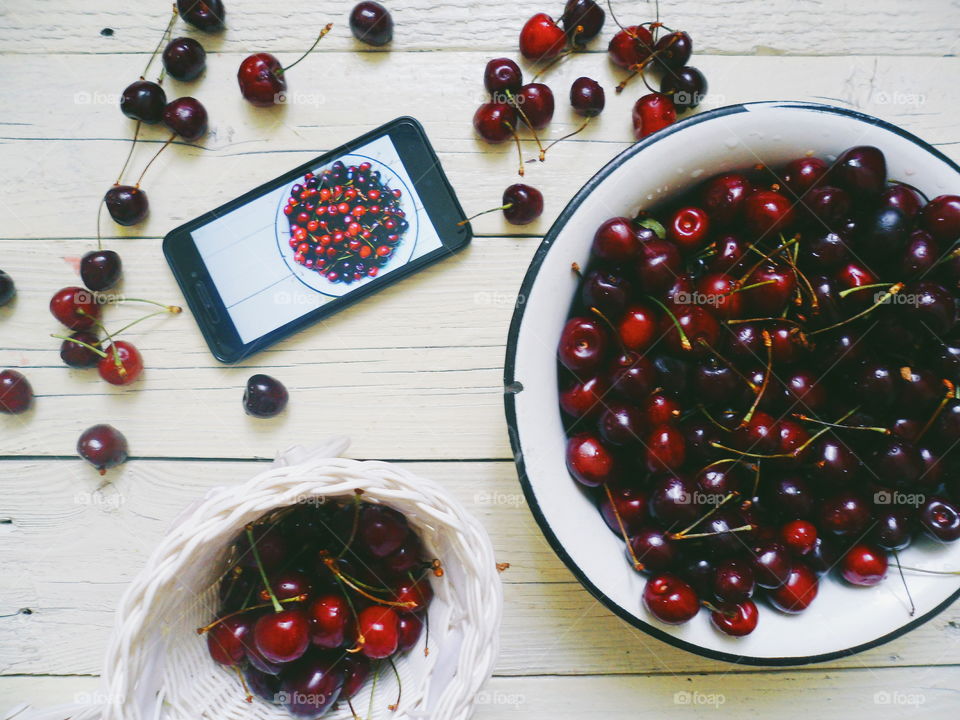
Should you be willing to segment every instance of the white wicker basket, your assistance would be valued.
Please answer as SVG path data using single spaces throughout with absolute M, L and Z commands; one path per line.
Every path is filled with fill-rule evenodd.
M 371 703 L 371 682 L 352 701 L 362 717 L 406 719 L 466 720 L 471 714 L 480 688 L 489 677 L 496 659 L 502 604 L 502 590 L 489 537 L 479 522 L 436 484 L 388 463 L 339 458 L 349 441 L 338 437 L 311 452 L 297 446 L 279 456 L 270 468 L 242 485 L 214 489 L 180 516 L 122 598 L 104 669 L 101 706 L 75 709 L 71 720 L 213 720 L 290 720 L 286 710 L 259 700 L 247 704 L 235 674 L 211 661 L 204 641 L 195 630 L 212 619 L 217 603 L 217 582 L 225 568 L 226 548 L 245 526 L 271 510 L 315 498 L 349 497 L 360 488 L 366 501 L 386 504 L 404 513 L 421 539 L 428 556 L 440 558 L 446 574 L 432 580 L 435 598 L 429 609 L 429 654 L 424 654 L 425 637 L 396 664 L 402 680 L 402 698 L 397 712 L 389 711 L 399 689 L 391 671 L 381 674 Z M 326 717 L 338 720 L 352 717 L 345 704 Z M 48 713 L 15 717 L 56 718 Z

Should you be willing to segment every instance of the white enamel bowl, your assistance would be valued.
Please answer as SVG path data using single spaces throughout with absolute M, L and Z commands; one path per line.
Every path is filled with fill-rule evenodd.
M 635 144 L 600 171 L 573 199 L 544 239 L 523 282 L 509 337 L 505 371 L 506 413 L 519 475 L 531 509 L 553 549 L 589 591 L 620 617 L 642 630 L 674 645 L 711 658 L 756 665 L 786 665 L 824 661 L 858 652 L 893 639 L 935 616 L 960 595 L 960 577 L 907 573 L 916 611 L 911 617 L 904 588 L 894 572 L 878 587 L 857 589 L 825 576 L 817 599 L 803 615 L 784 615 L 763 604 L 758 629 L 747 638 L 733 639 L 714 630 L 705 611 L 682 627 L 660 623 L 644 609 L 640 599 L 645 580 L 626 563 L 622 540 L 609 531 L 598 511 L 565 469 L 565 438 L 558 402 L 555 349 L 578 283 L 570 263 L 586 265 L 594 230 L 608 217 L 630 215 L 721 171 L 765 163 L 776 167 L 809 151 L 830 160 L 852 145 L 871 144 L 884 150 L 890 177 L 911 183 L 929 196 L 960 192 L 960 168 L 923 141 L 881 120 L 850 111 L 816 104 L 779 102 L 739 105 L 701 113 Z M 904 565 L 942 570 L 960 568 L 960 542 L 948 547 L 921 540 L 900 555 Z

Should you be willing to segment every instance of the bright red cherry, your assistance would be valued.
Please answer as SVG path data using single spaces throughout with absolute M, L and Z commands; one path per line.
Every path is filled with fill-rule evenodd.
M 107 424 L 99 424 L 89 428 L 82 433 L 77 442 L 77 451 L 80 456 L 94 466 L 102 476 L 106 470 L 126 462 L 129 452 L 128 444 L 124 435 L 115 428 Z
M 622 263 L 637 257 L 641 246 L 640 241 L 629 219 L 624 217 L 614 217 L 601 224 L 594 236 L 592 248 L 593 254 L 602 259 L 616 263 Z
M 77 287 L 68 287 L 60 290 L 52 298 L 50 302 L 50 311 L 56 319 L 69 328 L 75 330 L 83 330 L 92 327 L 100 316 L 102 308 L 93 292 Z
M 643 602 L 648 611 L 661 621 L 670 624 L 681 624 L 687 622 L 697 614 L 700 604 L 696 593 L 691 586 L 673 574 L 662 574 L 648 580 L 643 593 Z
M 280 612 L 271 612 L 264 615 L 254 624 L 253 637 L 258 651 L 269 661 L 277 663 L 288 663 L 303 656 L 310 644 L 310 623 L 306 612 L 300 609 L 287 609 Z
M 126 385 L 135 381 L 142 373 L 144 366 L 143 359 L 140 353 L 132 344 L 125 341 L 114 341 L 105 351 L 107 355 L 98 362 L 98 371 L 101 377 L 108 382 L 115 385 Z
M 537 13 L 526 22 L 520 33 L 519 48 L 522 55 L 527 59 L 533 61 L 548 61 L 557 57 L 566 45 L 566 35 L 563 30 L 550 16 L 544 13 Z
M 784 545 L 796 555 L 805 555 L 814 549 L 817 538 L 817 534 L 816 527 L 810 522 L 805 520 L 797 519 L 787 523 L 781 528 L 780 537 Z
M 652 307 L 638 303 L 628 307 L 617 327 L 619 338 L 625 348 L 638 352 L 642 352 L 650 348 L 659 337 L 658 318 Z
M 674 123 L 677 118 L 677 111 L 673 101 L 668 95 L 657 93 L 650 93 L 641 97 L 636 103 L 633 109 L 633 121 L 635 137 L 639 140 Z
M 307 610 L 310 627 L 310 639 L 313 644 L 319 647 L 331 649 L 340 647 L 351 638 L 352 612 L 345 597 L 339 594 L 327 594 L 319 597 L 312 601 Z
M 815 573 L 805 565 L 797 563 L 791 568 L 786 582 L 779 587 L 770 591 L 768 596 L 772 604 L 778 609 L 787 613 L 799 613 L 806 609 L 816 597 L 818 592 L 818 579 Z
M 240 666 L 246 659 L 247 647 L 252 641 L 252 622 L 247 613 L 227 618 L 213 627 L 207 634 L 208 653 L 215 662 L 229 666 Z
M 552 120 L 555 109 L 555 99 L 552 91 L 547 85 L 540 83 L 530 83 L 523 86 L 516 100 L 520 119 L 529 125 L 532 129 L 537 130 L 545 128 Z
M 706 183 L 702 192 L 702 205 L 712 221 L 721 226 L 729 226 L 741 217 L 745 200 L 752 190 L 751 182 L 743 175 L 738 173 L 730 173 L 713 178 Z
M 358 639 L 362 638 L 362 654 L 371 659 L 380 659 L 388 657 L 395 653 L 399 645 L 399 619 L 395 610 L 389 607 L 375 605 L 360 611 L 358 618 Z
M 282 95 L 286 92 L 287 86 L 282 66 L 277 58 L 269 53 L 256 53 L 245 58 L 240 65 L 237 76 L 242 96 L 252 104 L 259 107 L 268 107 L 282 101 Z
M 621 29 L 611 40 L 608 47 L 608 53 L 611 60 L 618 66 L 625 69 L 634 69 L 645 61 L 653 51 L 654 43 L 652 35 L 645 26 L 631 26 Z
M 845 580 L 855 585 L 864 586 L 870 586 L 878 584 L 885 576 L 888 566 L 888 560 L 886 552 L 879 548 L 859 542 L 851 548 L 841 560 L 841 572 Z
M 683 433 L 677 428 L 665 423 L 654 428 L 644 439 L 644 460 L 647 470 L 651 472 L 675 471 L 682 467 L 686 460 L 686 444 Z
M 613 456 L 600 440 L 592 434 L 586 433 L 581 433 L 567 439 L 566 462 L 568 470 L 578 482 L 589 487 L 599 486 L 613 477 L 615 472 L 615 461 Z
M 647 520 L 647 512 L 648 498 L 645 492 L 631 485 L 610 483 L 609 487 L 613 498 L 613 504 L 605 493 L 601 497 L 599 507 L 606 524 L 614 533 L 619 535 L 621 531 L 617 517 L 619 517 L 628 535 L 634 535 L 644 524 Z
M 743 637 L 753 632 L 758 624 L 759 612 L 753 600 L 748 599 L 736 604 L 722 604 L 715 610 L 711 612 L 711 622 L 717 629 L 726 634 L 735 637 Z
M 515 109 L 506 102 L 486 102 L 478 108 L 473 119 L 473 125 L 478 135 L 488 142 L 493 143 L 505 142 L 513 137 L 517 124 L 517 114 Z
M 599 322 L 590 318 L 576 317 L 568 320 L 563 330 L 558 351 L 558 355 L 562 364 L 575 373 L 582 373 L 589 372 L 598 367 L 605 357 L 608 344 L 606 332 Z
M 792 203 L 785 195 L 773 190 L 759 190 L 747 196 L 744 205 L 745 218 L 748 230 L 756 237 L 773 236 L 774 242 L 778 233 L 783 232 L 794 220 L 795 214 Z
M 596 375 L 581 382 L 576 382 L 560 393 L 560 404 L 564 412 L 575 418 L 590 417 L 596 416 L 603 408 L 602 401 L 608 387 L 605 380 Z
M 686 252 L 693 252 L 703 247 L 708 237 L 710 225 L 707 213 L 701 208 L 689 206 L 678 209 L 670 219 L 666 229 L 668 237 Z
M 7 369 L 0 372 L 0 413 L 11 414 L 19 414 L 24 412 L 31 406 L 33 399 L 33 393 L 31 385 L 24 375 L 16 370 Z

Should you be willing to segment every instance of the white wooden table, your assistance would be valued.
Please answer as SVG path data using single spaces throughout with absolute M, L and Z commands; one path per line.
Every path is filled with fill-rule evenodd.
M 477 718 L 629 718 L 667 711 L 674 717 L 758 717 L 955 715 L 960 685 L 960 607 L 954 607 L 906 637 L 856 657 L 802 669 L 762 670 L 705 660 L 645 636 L 615 618 L 583 590 L 548 548 L 524 504 L 510 456 L 502 409 L 502 363 L 513 298 L 540 237 L 581 183 L 631 142 L 630 107 L 642 90 L 633 85 L 579 138 L 556 147 L 545 165 L 529 165 L 528 181 L 544 190 L 547 206 L 543 220 L 518 232 L 495 214 L 476 220 L 477 238 L 469 250 L 233 368 L 213 361 L 188 313 L 130 332 L 147 359 L 145 377 L 128 390 L 107 386 L 94 373 L 63 368 L 47 303 L 55 289 L 77 283 L 76 260 L 95 244 L 95 207 L 122 164 L 133 128 L 114 105 L 121 89 L 138 76 L 168 17 L 165 2 L 38 0 L 0 4 L 0 99 L 0 266 L 16 278 L 20 296 L 0 313 L 0 366 L 21 368 L 39 395 L 30 413 L 0 420 L 0 711 L 21 700 L 47 706 L 94 692 L 117 598 L 177 512 L 212 485 L 243 481 L 283 447 L 335 432 L 353 435 L 353 457 L 392 459 L 442 483 L 483 520 L 508 571 L 503 576 L 506 598 L 502 656 Z M 482 97 L 481 75 L 486 59 L 515 52 L 519 27 L 534 11 L 560 12 L 562 1 L 395 0 L 396 39 L 389 52 L 360 52 L 345 23 L 350 3 L 321 0 L 279 3 L 227 0 L 229 29 L 221 36 L 202 36 L 178 23 L 176 33 L 199 36 L 209 53 L 206 77 L 189 85 L 166 81 L 168 95 L 195 94 L 211 111 L 211 133 L 197 145 L 178 145 L 161 156 L 144 182 L 153 209 L 148 222 L 127 232 L 104 221 L 105 243 L 123 254 L 126 293 L 178 302 L 182 299 L 160 253 L 164 232 L 266 180 L 402 113 L 422 120 L 466 209 L 473 212 L 496 205 L 503 187 L 515 181 L 514 148 L 488 146 L 474 139 L 470 120 Z M 693 34 L 698 65 L 711 81 L 709 106 L 764 99 L 810 99 L 859 109 L 899 124 L 960 160 L 960 59 L 960 2 L 862 0 L 665 1 L 662 19 Z M 269 110 L 255 109 L 240 98 L 235 71 L 247 52 L 270 51 L 291 62 L 328 20 L 336 29 L 288 78 L 299 103 Z M 135 458 L 101 486 L 96 473 L 73 455 L 78 433 L 95 422 L 110 422 L 127 434 Z M 557 138 L 577 125 L 564 100 L 572 79 L 590 74 L 610 89 L 620 78 L 602 52 L 614 26 L 608 21 L 602 41 L 549 72 L 561 106 L 548 135 Z M 279 377 L 293 394 L 288 414 L 273 421 L 250 420 L 239 406 L 244 381 L 255 370 Z M 624 0 L 615 3 L 622 19 L 652 20 L 653 6 Z M 132 162 L 140 169 L 166 134 L 150 127 Z M 138 315 L 130 308 L 114 311 L 114 320 Z

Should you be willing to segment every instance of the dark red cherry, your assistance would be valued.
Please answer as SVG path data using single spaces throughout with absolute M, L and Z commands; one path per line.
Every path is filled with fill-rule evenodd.
M 712 357 L 708 357 L 697 364 L 694 369 L 693 376 L 694 391 L 704 404 L 710 406 L 725 405 L 738 396 L 743 386 L 743 381 L 732 367 Z
M 620 521 L 628 535 L 633 535 L 642 527 L 647 518 L 647 497 L 646 493 L 631 485 L 612 483 L 608 486 L 613 500 L 612 504 L 607 494 L 603 493 L 600 497 L 599 508 L 604 519 L 609 528 L 617 535 L 621 534 Z
M 650 487 L 649 506 L 651 516 L 665 527 L 673 527 L 678 531 L 698 518 L 702 512 L 696 501 L 696 486 L 694 482 L 687 478 L 672 474 L 667 474 L 652 478 Z
M 657 295 L 666 291 L 674 282 L 677 276 L 683 272 L 682 261 L 678 248 L 671 242 L 657 239 L 642 243 L 635 269 L 640 282 L 641 290 L 650 294 Z
M 907 217 L 913 219 L 919 212 L 923 204 L 921 197 L 916 190 L 902 183 L 893 183 L 881 195 L 879 199 L 880 206 L 886 208 L 892 208 L 897 210 Z
M 846 189 L 858 196 L 877 196 L 886 188 L 886 164 L 884 155 L 878 148 L 871 146 L 857 146 L 846 150 L 838 159 L 830 171 L 831 179 Z
M 536 130 L 545 128 L 552 120 L 555 109 L 555 102 L 553 93 L 547 85 L 540 83 L 530 83 L 522 87 L 516 101 L 519 108 L 518 114 L 523 122 Z
M 854 261 L 846 264 L 837 271 L 834 277 L 837 291 L 842 292 L 846 290 L 851 290 L 841 301 L 842 306 L 854 311 L 862 310 L 870 307 L 875 301 L 874 293 L 868 288 L 861 290 L 852 290 L 877 283 L 878 279 L 870 270 L 858 262 Z
M 744 300 L 750 311 L 758 316 L 775 316 L 780 314 L 794 296 L 797 285 L 797 276 L 792 268 L 773 264 L 764 264 L 757 268 L 748 278 L 746 285 L 755 287 L 743 290 Z
M 651 93 L 641 97 L 633 107 L 633 122 L 635 138 L 639 140 L 648 136 L 674 123 L 677 117 L 677 108 L 671 96 L 660 93 Z
M 11 414 L 20 414 L 29 409 L 33 400 L 33 391 L 29 382 L 23 374 L 15 370 L 7 369 L 0 372 L 0 413 Z
M 162 54 L 162 61 L 168 75 L 180 81 L 190 81 L 198 77 L 205 70 L 206 53 L 202 45 L 193 38 L 181 37 L 172 40 L 168 43 Z
M 587 77 L 581 77 L 573 82 L 570 92 L 570 102 L 575 112 L 585 117 L 594 117 L 600 114 L 605 108 L 605 92 L 602 86 L 596 81 Z
M 933 238 L 943 246 L 951 244 L 960 238 L 960 195 L 941 195 L 931 200 L 920 212 L 919 221 L 920 227 L 930 233 Z
M 99 363 L 101 356 L 83 345 L 65 339 L 61 345 L 60 356 L 64 363 L 72 368 L 85 369 L 94 367 Z M 86 331 L 79 331 L 71 334 L 70 338 L 99 349 L 100 345 L 100 338 L 94 333 Z
M 741 637 L 751 634 L 758 624 L 759 612 L 755 604 L 751 599 L 735 604 L 721 604 L 711 612 L 711 622 L 719 631 L 734 637 Z
M 527 21 L 521 31 L 519 39 L 519 48 L 522 55 L 527 59 L 533 61 L 548 61 L 557 57 L 563 49 L 566 43 L 566 36 L 564 32 L 551 17 L 544 13 L 537 13 Z
M 640 444 L 644 430 L 644 418 L 640 409 L 636 406 L 619 403 L 609 403 L 601 414 L 598 422 L 600 434 L 604 441 L 612 445 L 621 446 L 634 446 Z
M 928 232 L 919 229 L 912 232 L 908 238 L 906 246 L 900 256 L 897 271 L 900 277 L 911 278 L 925 275 L 930 272 L 939 260 L 941 256 L 940 247 Z
M 256 525 L 252 530 L 255 544 L 261 565 L 269 572 L 277 570 L 286 562 L 289 548 L 287 541 L 276 526 Z M 237 542 L 238 561 L 242 566 L 254 569 L 258 568 L 257 559 L 250 546 L 248 536 L 243 532 Z M 353 516 L 351 507 L 351 521 Z
M 272 704 L 276 704 L 277 699 L 281 689 L 282 681 L 279 676 L 270 674 L 263 672 L 252 665 L 248 665 L 243 670 L 243 677 L 252 694 Z
M 616 263 L 623 263 L 636 257 L 640 251 L 641 243 L 629 219 L 624 217 L 615 217 L 604 222 L 595 233 L 592 248 L 592 253 L 601 259 Z
M 89 428 L 80 435 L 76 446 L 78 454 L 96 468 L 102 476 L 107 470 L 123 463 L 127 460 L 129 449 L 127 441 L 123 434 L 111 425 L 99 424 Z
M 393 38 L 394 22 L 390 13 L 383 5 L 372 0 L 366 0 L 357 4 L 350 13 L 349 24 L 352 33 L 357 40 L 373 46 L 382 46 L 390 42 Z
M 282 101 L 282 97 L 287 88 L 286 81 L 282 66 L 277 58 L 269 53 L 256 53 L 245 58 L 239 67 L 237 77 L 242 96 L 253 105 L 260 107 L 269 107 Z
M 16 287 L 14 282 L 10 275 L 2 270 L 0 270 L 0 307 L 7 305 L 16 295 Z
M 805 565 L 798 563 L 793 565 L 789 572 L 789 576 L 784 584 L 770 591 L 768 597 L 775 608 L 787 613 L 799 613 L 806 609 L 817 596 L 819 583 L 816 574 Z
M 791 574 L 789 554 L 784 546 L 777 542 L 767 542 L 757 547 L 753 548 L 751 558 L 757 584 L 761 587 L 768 589 L 778 588 L 788 581 Z
M 822 159 L 813 156 L 795 159 L 786 165 L 783 179 L 785 184 L 796 196 L 800 197 L 804 195 L 819 182 L 826 174 L 829 168 L 828 164 Z
M 149 211 L 149 203 L 146 193 L 138 186 L 114 185 L 105 193 L 104 202 L 111 217 L 116 223 L 125 226 L 136 225 L 145 219 Z
M 671 217 L 666 228 L 668 237 L 686 252 L 694 252 L 702 248 L 706 243 L 710 230 L 710 224 L 707 212 L 697 207 L 689 206 L 678 209 Z
M 344 670 L 337 657 L 321 652 L 311 652 L 293 667 L 283 672 L 281 686 L 278 695 L 288 713 L 297 718 L 317 719 L 327 714 L 337 701 L 344 685 Z
M 643 440 L 645 465 L 650 472 L 676 471 L 683 466 L 686 460 L 686 445 L 683 433 L 678 428 L 671 425 L 661 424 L 650 431 Z
M 584 373 L 596 369 L 604 359 L 608 345 L 606 332 L 599 322 L 590 318 L 574 317 L 567 321 L 562 333 L 558 351 L 558 356 L 562 364 L 575 373 Z
M 380 505 L 366 505 L 360 513 L 359 526 L 357 533 L 357 540 L 366 551 L 374 557 L 382 558 L 387 556 L 399 549 L 410 531 L 405 517 L 396 511 Z
M 805 252 L 802 257 L 805 267 L 809 267 L 821 272 L 828 273 L 836 270 L 851 257 L 849 247 L 844 237 L 832 231 L 818 233 L 809 239 L 805 238 Z
M 122 270 L 122 264 L 119 254 L 111 250 L 97 250 L 88 252 L 81 258 L 80 267 L 80 274 L 85 286 L 89 289 L 95 291 L 102 291 L 111 288 L 119 281 Z
M 660 327 L 663 340 L 674 354 L 688 353 L 695 357 L 703 357 L 710 353 L 710 348 L 716 348 L 719 344 L 721 329 L 716 317 L 708 310 L 698 305 L 680 306 L 675 308 L 673 319 L 665 315 L 661 320 Z M 689 344 L 689 348 L 684 342 L 677 325 L 679 325 Z
M 517 124 L 517 115 L 515 109 L 507 103 L 498 101 L 486 103 L 480 106 L 474 115 L 473 124 L 478 135 L 489 143 L 500 143 L 512 138 Z
M 262 374 L 255 374 L 248 379 L 243 397 L 243 404 L 245 412 L 249 415 L 260 418 L 270 418 L 276 416 L 284 410 L 288 402 L 289 394 L 284 385 L 270 376 Z
M 887 487 L 913 485 L 924 472 L 924 464 L 918 451 L 913 445 L 899 438 L 893 437 L 885 437 L 880 440 L 877 447 L 867 460 L 867 465 L 874 475 L 877 482 Z
M 247 613 L 227 618 L 217 624 L 207 633 L 207 641 L 208 651 L 211 657 L 215 662 L 228 666 L 239 666 L 246 660 L 247 646 L 252 643 L 252 617 Z
M 874 515 L 876 523 L 871 527 L 870 536 L 873 543 L 883 550 L 890 551 L 902 550 L 909 546 L 912 539 L 913 525 L 908 515 L 900 510 L 889 510 Z
M 191 97 L 181 97 L 169 103 L 165 108 L 163 114 L 163 122 L 172 132 L 188 141 L 196 141 L 206 133 L 208 125 L 208 117 L 206 109 L 199 101 Z
M 399 618 L 397 613 L 393 608 L 375 605 L 362 610 L 359 614 L 357 623 L 359 636 L 363 638 L 362 653 L 370 659 L 381 659 L 389 657 L 395 653 L 399 645 Z
M 724 273 L 730 272 L 739 266 L 747 248 L 741 239 L 734 235 L 727 234 L 720 237 L 716 240 L 716 254 L 709 260 L 708 269 L 712 272 Z M 710 217 L 716 222 L 715 214 Z M 708 207 L 708 214 L 711 212 Z
M 415 614 L 426 610 L 435 595 L 428 578 L 424 577 L 416 581 L 405 581 L 394 590 L 394 600 L 404 605 L 403 609 L 398 609 L 399 614 Z
M 253 638 L 258 651 L 269 661 L 277 663 L 288 663 L 303 656 L 310 644 L 310 626 L 308 617 L 305 611 L 300 609 L 286 609 L 280 612 L 272 612 L 264 615 L 254 624 Z
M 656 383 L 657 373 L 651 361 L 641 355 L 634 353 L 625 353 L 618 356 L 613 362 L 609 370 L 610 389 L 614 396 L 637 402 L 646 398 Z
M 528 185 L 518 183 L 507 187 L 502 196 L 503 206 L 503 214 L 507 221 L 514 225 L 526 225 L 536 220 L 542 215 L 544 207 L 544 198 L 540 191 Z
M 650 56 L 654 48 L 654 42 L 651 32 L 644 26 L 637 25 L 624 28 L 617 32 L 611 40 L 608 47 L 608 54 L 611 60 L 618 66 L 625 69 L 635 69 Z
M 953 294 L 941 285 L 927 280 L 908 284 L 903 291 L 905 297 L 909 299 L 911 307 L 907 310 L 911 321 L 915 319 L 920 321 L 935 334 L 939 336 L 946 335 L 955 326 L 957 319 L 957 310 L 956 299 Z
M 877 259 L 886 260 L 901 253 L 906 245 L 910 231 L 910 220 L 898 210 L 893 208 L 879 208 L 865 218 L 859 230 L 857 247 L 863 255 L 871 259 Z
M 337 594 L 329 594 L 320 596 L 312 601 L 307 610 L 310 627 L 310 639 L 313 644 L 319 647 L 331 649 L 343 646 L 346 641 L 351 640 L 353 618 L 351 609 L 343 595 Z
M 677 71 L 684 67 L 691 57 L 693 48 L 691 36 L 683 31 L 675 31 L 664 35 L 657 41 L 654 47 L 655 53 L 655 58 L 654 62 L 666 71 Z
M 777 452 L 779 442 L 778 423 L 774 417 L 763 411 L 756 411 L 750 418 L 734 431 L 732 439 L 736 446 L 746 452 L 766 454 Z
M 419 640 L 424 628 L 424 622 L 418 615 L 410 614 L 401 614 L 398 619 L 398 652 L 406 652 L 413 648 Z
M 811 189 L 803 196 L 801 203 L 809 214 L 824 227 L 832 230 L 841 226 L 848 216 L 851 208 L 851 199 L 849 194 L 843 189 L 827 185 L 820 185 Z
M 178 13 L 186 22 L 195 27 L 206 32 L 214 32 L 220 30 L 224 27 L 225 15 L 225 10 L 222 0 L 177 0 Z
M 588 433 L 578 433 L 567 440 L 566 461 L 568 470 L 575 479 L 582 484 L 589 487 L 598 486 L 613 478 L 615 471 L 615 460 L 611 453 L 597 437 Z
M 421 557 L 423 553 L 421 544 L 415 533 L 409 532 L 400 546 L 393 552 L 381 559 L 381 567 L 388 574 L 399 577 L 406 577 L 412 571 L 423 564 Z
M 670 539 L 668 533 L 651 526 L 642 526 L 632 531 L 628 529 L 630 546 L 633 554 L 641 565 L 643 570 L 653 573 L 666 571 L 674 565 L 680 556 L 679 550 L 676 543 Z M 620 533 L 619 526 L 615 532 Z
M 816 498 L 810 482 L 802 476 L 789 474 L 777 477 L 761 488 L 765 504 L 774 511 L 784 517 L 803 518 L 809 517 L 813 512 Z
M 931 539 L 941 542 L 953 542 L 960 538 L 960 510 L 956 504 L 948 500 L 937 497 L 933 497 L 926 500 L 919 509 L 920 526 Z
M 607 382 L 599 377 L 592 377 L 580 382 L 575 382 L 560 393 L 560 404 L 563 411 L 575 418 L 584 418 L 597 416 L 603 408 L 603 398 L 607 390 Z
M 753 569 L 746 562 L 736 559 L 729 559 L 719 564 L 715 571 L 713 591 L 715 595 L 720 602 L 739 603 L 750 598 L 753 594 L 756 584 Z
M 829 497 L 823 501 L 819 510 L 818 524 L 823 530 L 842 536 L 859 536 L 867 527 L 871 520 L 871 512 L 868 503 L 859 495 L 849 492 L 845 492 Z
M 746 198 L 752 192 L 752 185 L 746 177 L 738 173 L 730 173 L 713 178 L 704 185 L 701 201 L 711 220 L 719 226 L 729 226 L 738 220 L 742 214 Z
M 817 413 L 825 409 L 829 399 L 829 394 L 827 388 L 820 380 L 820 376 L 810 370 L 800 368 L 788 374 L 784 381 L 784 385 L 787 400 L 792 406 L 796 404 L 801 408 Z
M 642 352 L 649 348 L 659 336 L 658 325 L 658 319 L 652 307 L 638 303 L 628 307 L 617 327 L 619 337 L 622 344 L 626 349 L 638 352 Z
M 882 581 L 888 568 L 888 561 L 886 552 L 879 548 L 863 543 L 859 543 L 848 550 L 841 561 L 840 571 L 845 580 L 852 584 L 862 586 L 873 586 Z
M 162 120 L 163 110 L 167 103 L 166 95 L 162 87 L 154 82 L 143 80 L 138 80 L 126 87 L 121 95 L 120 102 L 120 108 L 125 116 L 150 124 L 156 124 Z
M 68 287 L 60 290 L 52 297 L 49 305 L 51 312 L 56 319 L 69 328 L 75 330 L 83 330 L 92 327 L 101 314 L 102 307 L 93 293 L 82 288 L 76 287 Z
M 338 662 L 344 670 L 345 679 L 341 695 L 342 699 L 349 699 L 355 696 L 362 688 L 369 677 L 372 667 L 371 661 L 361 653 L 349 654 L 345 653 Z
M 700 604 L 696 593 L 691 586 L 673 574 L 662 574 L 648 580 L 643 593 L 643 602 L 648 611 L 658 619 L 669 624 L 681 624 L 687 622 L 697 614 Z
M 776 241 L 777 234 L 785 231 L 794 220 L 795 212 L 791 201 L 785 195 L 773 190 L 757 190 L 745 198 L 744 205 L 744 215 L 747 227 L 751 234 L 755 237 L 770 237 L 772 242 Z
M 706 96 L 708 85 L 706 78 L 699 70 L 691 66 L 686 66 L 664 74 L 660 84 L 660 93 L 671 97 L 675 106 L 679 110 L 688 110 L 697 107 Z
M 625 311 L 626 305 L 631 288 L 630 284 L 621 273 L 598 269 L 587 273 L 581 285 L 581 298 L 586 306 L 599 309 L 609 317 L 618 317 Z
M 523 85 L 523 76 L 522 71 L 515 61 L 508 58 L 498 58 L 489 61 L 486 66 L 484 74 L 484 84 L 486 88 L 496 100 L 503 102 L 507 101 L 507 93 L 517 94 Z
M 605 11 L 593 0 L 567 0 L 561 20 L 565 31 L 572 44 L 577 47 L 582 47 L 599 34 L 605 21 Z

